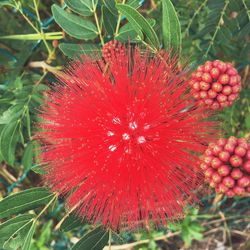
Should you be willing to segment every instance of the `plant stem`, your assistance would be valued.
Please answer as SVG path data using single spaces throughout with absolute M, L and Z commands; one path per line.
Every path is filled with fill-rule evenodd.
M 49 202 L 42 210 L 35 218 L 34 220 L 37 221 L 40 216 L 44 213 L 53 202 L 57 199 L 58 196 L 59 195 L 54 193 L 54 196 Z
M 250 22 L 250 11 L 247 6 L 245 0 L 242 0 L 242 2 L 247 13 L 247 15 Z
M 185 31 L 184 32 L 185 35 L 188 35 L 189 34 L 189 30 L 193 21 L 197 15 L 198 15 L 201 10 L 206 4 L 208 0 L 204 0 L 206 1 L 203 1 L 201 5 L 195 10 L 194 14 L 189 22 L 187 27 Z
M 109 232 L 109 241 L 108 242 L 109 246 L 109 250 L 111 250 L 111 245 L 112 235 L 112 231 L 110 227 Z
M 42 27 L 40 27 L 40 32 L 38 32 L 42 35 L 42 39 L 47 49 L 49 54 L 48 58 L 50 58 L 52 54 L 53 53 L 48 44 L 44 36 L 44 33 Z M 41 21 L 41 20 L 38 8 L 37 0 L 33 0 L 34 5 L 37 18 L 39 22 L 40 25 Z
M 99 37 L 101 42 L 102 46 L 104 45 L 104 40 L 103 38 L 101 29 L 98 18 L 96 11 L 96 6 L 94 4 L 93 0 L 92 0 L 93 10 L 94 15 L 97 28 Z
M 118 16 L 117 23 L 114 36 L 115 38 L 118 34 L 121 20 L 121 16 L 122 16 L 120 12 L 119 12 Z M 124 4 L 126 0 L 123 0 L 122 3 L 123 4 Z
M 223 18 L 226 10 L 228 6 L 230 1 L 229 0 L 225 0 L 225 4 L 221 12 L 219 20 L 217 25 L 213 36 L 210 42 L 209 41 L 209 45 L 204 55 L 204 58 L 207 58 L 209 52 L 211 48 L 214 43 L 215 39 L 220 28 L 222 21 L 223 23 Z

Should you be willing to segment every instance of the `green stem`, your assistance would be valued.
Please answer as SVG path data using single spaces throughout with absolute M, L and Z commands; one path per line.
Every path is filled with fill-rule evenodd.
M 117 23 L 115 31 L 114 37 L 118 36 L 119 29 L 121 20 L 121 16 L 122 16 L 120 12 L 119 11 Z M 126 0 L 123 0 L 122 3 L 123 4 L 124 4 Z
M 102 46 L 104 45 L 104 40 L 102 34 L 102 33 L 99 22 L 98 17 L 96 11 L 96 4 L 95 6 L 93 1 L 94 0 L 92 0 L 93 10 L 94 15 L 97 28 L 99 37 L 101 42 Z
M 189 31 L 190 28 L 192 23 L 193 23 L 193 21 L 197 15 L 198 15 L 201 10 L 206 4 L 208 0 L 206 0 L 196 9 L 198 10 L 195 10 L 194 14 L 191 19 L 190 22 L 189 22 L 187 27 L 185 31 L 184 32 L 185 35 L 188 35 Z
M 56 194 L 54 194 L 54 196 L 49 202 L 42 210 L 34 219 L 34 221 L 37 221 L 40 216 L 44 213 L 53 202 L 57 199 L 58 195 Z
M 52 51 L 49 46 L 47 42 L 46 41 L 45 36 L 44 38 L 44 33 L 42 29 L 43 28 L 40 28 L 40 32 L 38 32 L 42 34 L 42 39 L 47 49 L 49 54 L 49 59 L 52 54 Z M 39 22 L 40 25 L 41 21 L 41 20 L 38 8 L 38 5 L 36 0 L 33 0 L 34 5 L 37 18 Z
M 246 0 L 242 0 L 242 2 L 244 6 L 244 7 L 246 10 L 249 21 L 250 21 L 250 10 L 249 10 L 245 1 Z
M 111 246 L 112 236 L 112 231 L 110 227 L 109 232 L 109 241 L 108 242 L 109 246 L 109 250 L 111 250 Z
M 205 58 L 207 57 L 209 52 L 211 48 L 214 43 L 215 39 L 220 28 L 222 21 L 223 23 L 223 18 L 225 14 L 225 12 L 229 4 L 230 0 L 225 0 L 225 4 L 221 12 L 219 20 L 217 25 L 213 36 L 209 43 L 209 45 L 204 55 L 204 59 Z

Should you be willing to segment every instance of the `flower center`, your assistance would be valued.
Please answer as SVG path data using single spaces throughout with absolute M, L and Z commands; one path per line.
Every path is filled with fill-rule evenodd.
M 131 154 L 133 147 L 135 147 L 139 145 L 141 145 L 147 142 L 147 140 L 145 136 L 145 130 L 149 129 L 151 127 L 147 124 L 144 124 L 140 130 L 140 127 L 137 121 L 131 120 L 133 121 L 128 122 L 128 123 L 123 121 L 118 117 L 113 117 L 112 120 L 112 129 L 111 129 L 106 133 L 110 142 L 108 148 L 110 152 L 115 152 L 118 148 L 122 148 L 124 149 L 124 153 L 129 154 Z

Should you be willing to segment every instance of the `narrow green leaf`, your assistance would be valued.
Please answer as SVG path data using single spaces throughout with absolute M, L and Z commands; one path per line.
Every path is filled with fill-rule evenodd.
M 31 123 L 30 112 L 30 108 L 28 107 L 26 111 L 26 125 L 29 139 L 30 139 L 32 135 L 31 134 Z
M 101 227 L 98 227 L 85 235 L 73 246 L 71 250 L 102 250 L 107 243 L 108 241 L 108 232 L 101 229 Z
M 2 6 L 6 6 L 4 5 L 14 7 L 15 5 L 15 4 L 13 0 L 1 0 L 0 3 L 0 9 Z
M 60 43 L 59 46 L 60 50 L 67 56 L 73 59 L 79 57 L 79 56 L 84 54 L 89 55 L 99 55 L 100 51 L 101 51 L 100 47 L 98 47 L 93 44 L 78 44 L 64 43 Z
M 12 122 L 13 121 L 17 120 L 23 112 L 23 104 L 17 104 L 15 105 L 14 105 L 9 108 L 5 111 L 4 111 L 0 117 L 0 124 L 8 124 Z
M 138 34 L 139 36 L 141 33 L 142 32 L 144 34 L 148 41 L 151 46 L 155 49 L 159 49 L 160 45 L 158 38 L 155 32 L 152 27 L 144 17 L 136 10 L 130 6 L 125 4 L 116 4 L 117 8 L 122 14 L 126 16 L 126 17 L 133 27 Z
M 24 241 L 22 246 L 22 250 L 29 250 L 30 248 L 32 239 L 35 231 L 36 225 L 37 224 L 33 221 L 31 224 L 31 225 L 24 238 Z
M 45 205 L 54 197 L 54 194 L 50 193 L 47 189 L 38 187 L 39 188 L 33 188 L 8 196 L 2 200 L 0 202 L 0 219 L 3 218 L 26 211 Z
M 29 142 L 25 148 L 22 160 L 22 165 L 24 166 L 25 170 L 27 170 L 31 168 L 32 167 L 33 157 L 33 143 L 31 142 Z
M 179 20 L 176 12 L 171 0 L 162 0 L 162 19 L 163 37 L 163 41 L 164 47 L 168 50 L 173 49 L 175 53 L 176 52 L 180 52 L 181 50 L 181 29 Z
M 47 242 L 50 240 L 52 231 L 53 223 L 53 218 L 50 220 L 45 224 L 43 226 L 41 230 L 41 232 L 38 237 L 37 239 L 36 237 L 36 244 L 39 250 L 42 249 L 42 248 L 46 243 Z
M 76 15 L 68 13 L 60 7 L 54 4 L 52 7 L 52 12 L 56 22 L 66 33 L 78 39 L 82 39 L 86 40 L 93 39 L 97 37 L 98 33 L 96 26 L 90 21 L 84 19 Z
M 108 8 L 111 13 L 116 16 L 118 16 L 118 12 L 116 7 L 115 0 L 102 0 L 104 4 L 104 6 Z
M 117 21 L 117 16 L 112 13 L 109 9 L 109 8 L 104 5 L 102 7 L 102 13 L 103 25 L 107 34 L 111 36 L 113 36 L 113 35 L 115 32 Z
M 93 15 L 93 11 L 92 0 L 65 0 L 65 4 L 71 9 L 76 12 L 84 16 L 91 16 Z
M 81 219 L 75 215 L 74 214 L 70 214 L 64 221 L 61 226 L 60 229 L 61 229 L 66 232 L 71 230 L 80 226 L 83 226 L 83 223 Z
M 128 5 L 129 5 L 135 9 L 139 8 L 141 5 L 142 1 L 140 0 L 129 0 L 125 3 Z
M 143 38 L 143 34 L 139 35 L 138 34 L 134 29 L 132 25 L 130 23 L 126 23 L 126 24 L 122 26 L 119 30 L 119 32 L 117 36 L 116 35 L 115 39 L 123 42 L 127 42 L 129 40 L 132 42 L 137 40 L 136 38 L 138 37 L 139 40 L 139 37 Z
M 0 41 L 1 39 L 18 40 L 40 40 L 44 38 L 46 40 L 53 40 L 58 39 L 58 40 L 63 38 L 63 33 L 61 32 L 50 32 L 48 33 L 40 34 L 34 33 L 36 34 L 20 34 L 12 35 L 0 36 Z
M 138 36 L 132 25 L 130 23 L 126 23 L 126 24 L 122 26 L 119 30 L 118 34 L 115 38 L 115 39 L 123 42 L 127 42 L 129 39 L 132 42 L 136 42 L 140 41 L 138 39 L 137 40 Z M 156 22 L 155 20 L 150 18 L 151 19 L 147 19 L 148 22 L 153 28 Z M 142 37 L 143 37 L 142 33 L 141 36 Z
M 0 247 L 4 247 L 12 238 L 14 239 L 21 230 L 27 225 L 31 222 L 34 217 L 35 216 L 30 214 L 26 214 L 24 215 L 20 215 L 5 222 L 0 225 Z
M 20 125 L 19 121 L 17 120 L 18 121 L 14 121 L 9 124 L 6 124 L 1 133 L 0 138 L 0 151 L 3 158 L 8 164 L 13 165 L 15 160 L 15 152 L 16 146 L 18 139 L 19 135 L 19 131 L 18 128 Z

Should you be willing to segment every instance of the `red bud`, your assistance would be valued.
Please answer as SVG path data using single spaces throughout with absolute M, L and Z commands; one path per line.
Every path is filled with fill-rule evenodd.
M 236 69 L 232 67 L 231 67 L 226 71 L 228 75 L 233 76 L 237 75 L 238 73 Z
M 224 86 L 222 92 L 223 94 L 227 96 L 231 94 L 232 92 L 232 88 L 231 87 L 227 85 L 228 86 Z
M 220 193 L 224 193 L 228 191 L 228 188 L 223 184 L 221 183 L 217 186 L 216 191 L 216 192 Z
M 210 98 L 214 98 L 218 95 L 217 94 L 214 90 L 210 89 L 208 92 L 208 97 Z
M 203 73 L 202 76 L 202 80 L 207 83 L 211 83 L 212 82 L 212 78 L 210 74 L 208 73 Z
M 244 195 L 245 191 L 245 189 L 241 187 L 237 186 L 236 185 L 233 189 L 234 193 L 239 196 L 240 196 Z
M 205 172 L 205 174 L 204 172 L 205 177 L 211 177 L 214 172 L 214 170 L 213 169 L 209 167 Z
M 230 189 L 226 192 L 226 195 L 229 197 L 234 197 L 235 195 L 234 191 Z
M 207 156 L 212 156 L 213 152 L 212 154 L 212 150 L 208 149 L 206 149 L 205 154 Z
M 231 173 L 232 178 L 236 179 L 236 180 L 240 179 L 243 175 L 243 173 L 240 169 L 236 168 L 238 169 L 233 169 Z
M 212 178 L 212 180 L 216 183 L 220 183 L 222 178 L 221 177 L 218 173 L 214 172 L 216 173 L 213 173 Z
M 221 163 L 220 159 L 216 158 L 213 158 L 212 162 L 211 160 L 211 166 L 215 169 L 216 169 L 221 166 L 222 162 Z
M 237 99 L 237 95 L 236 94 L 232 94 L 228 96 L 228 100 L 231 101 L 233 101 Z
M 238 140 L 236 137 L 232 136 L 231 135 L 228 139 L 228 142 L 235 145 L 237 144 Z
M 243 164 L 243 166 L 244 170 L 248 173 L 250 173 L 250 160 L 249 160 L 247 161 Z
M 220 72 L 218 68 L 212 68 L 210 71 L 210 75 L 211 75 L 213 79 L 217 79 L 219 76 Z
M 228 176 L 226 177 L 224 177 L 222 183 L 229 188 L 232 188 L 235 184 L 235 183 L 234 179 Z
M 221 84 L 217 82 L 214 82 L 212 85 L 212 90 L 214 90 L 216 92 L 220 92 L 223 88 Z
M 227 101 L 227 96 L 223 95 L 224 94 L 219 94 L 217 97 L 218 102 L 223 102 Z
M 250 184 L 250 180 L 248 176 L 244 176 L 240 178 L 237 182 L 238 186 L 244 188 L 249 186 Z
M 245 156 L 246 152 L 247 152 L 246 149 L 240 146 L 238 146 L 234 149 L 236 150 L 234 151 L 237 156 L 241 157 Z
M 227 176 L 230 172 L 230 167 L 226 165 L 223 165 L 218 168 L 218 172 L 220 175 L 221 176 Z
M 213 159 L 213 157 L 211 156 L 205 156 L 204 158 L 204 162 L 209 165 Z
M 206 170 L 208 167 L 208 165 L 204 163 L 202 163 L 201 162 L 200 167 L 202 170 Z
M 221 146 L 217 145 L 215 145 L 212 150 L 213 154 L 217 156 L 217 154 L 218 156 L 220 152 L 221 153 L 223 148 Z
M 223 138 L 220 138 L 217 142 L 218 145 L 221 146 L 225 146 L 226 142 L 227 144 L 227 139 Z
M 238 166 L 242 165 L 242 158 L 236 155 L 234 155 L 230 158 L 230 162 L 233 167 L 240 167 Z
M 229 83 L 230 77 L 229 79 L 229 75 L 225 74 L 221 74 L 223 75 L 220 75 L 218 81 L 222 84 L 224 85 Z
M 235 146 L 232 144 L 228 142 L 224 147 L 224 151 L 225 150 L 230 153 L 233 153 L 234 151 Z
M 228 161 L 230 157 L 230 153 L 226 151 L 223 151 L 219 153 L 219 159 L 225 162 L 227 162 Z

